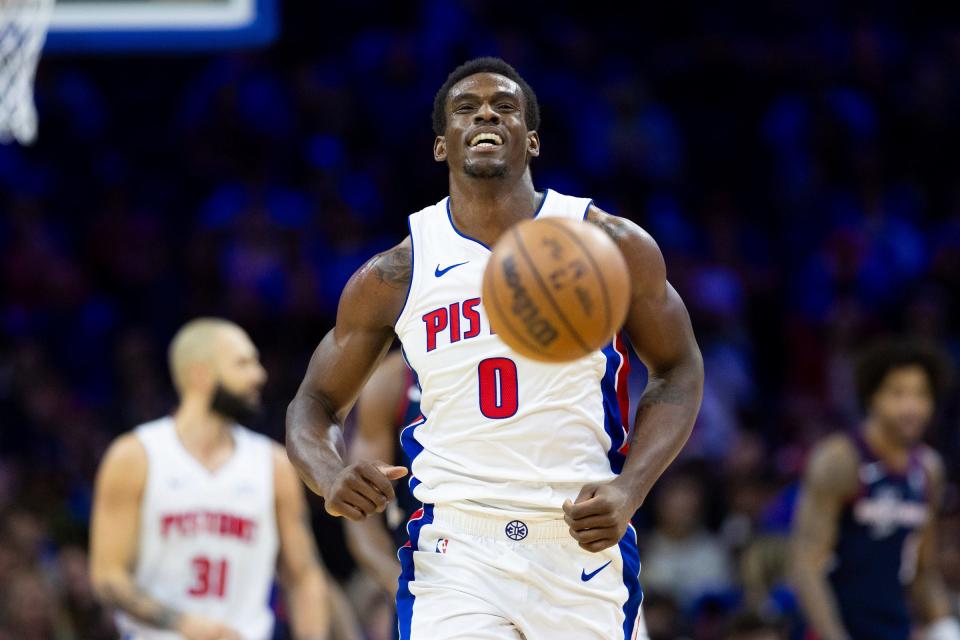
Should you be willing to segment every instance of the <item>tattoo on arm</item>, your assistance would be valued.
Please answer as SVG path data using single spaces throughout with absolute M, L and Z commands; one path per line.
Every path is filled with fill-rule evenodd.
M 608 215 L 600 217 L 588 217 L 588 220 L 603 230 L 615 243 L 619 245 L 621 240 L 626 236 L 627 230 L 623 221 L 614 216 Z
M 116 608 L 121 610 L 142 623 L 161 629 L 174 629 L 179 621 L 181 613 L 176 610 L 159 603 L 144 593 L 134 585 L 124 586 L 112 584 L 103 588 L 103 597 L 106 602 Z
M 644 429 L 640 428 L 650 413 L 658 407 L 667 406 L 681 408 L 688 406 L 692 392 L 683 385 L 674 384 L 668 376 L 658 376 L 650 375 L 647 385 L 639 401 L 634 418 L 635 427 L 632 431 L 630 440 L 634 444 L 638 444 L 647 436 Z
M 372 262 L 372 266 L 381 282 L 395 288 L 408 287 L 410 279 L 412 266 L 411 260 L 412 256 L 409 247 L 398 246 L 377 256 Z

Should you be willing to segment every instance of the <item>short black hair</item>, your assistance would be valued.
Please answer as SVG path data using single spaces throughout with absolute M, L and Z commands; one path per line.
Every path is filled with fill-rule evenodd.
M 539 105 L 535 93 L 526 81 L 514 67 L 499 57 L 479 57 L 470 60 L 459 66 L 451 72 L 435 96 L 432 116 L 434 133 L 439 136 L 444 134 L 446 126 L 445 104 L 450 90 L 457 82 L 471 75 L 479 73 L 494 73 L 508 78 L 519 85 L 524 95 L 524 111 L 525 119 L 528 130 L 533 131 L 538 129 L 540 125 L 540 118 Z
M 885 378 L 892 370 L 909 366 L 920 366 L 926 372 L 935 403 L 938 403 L 950 384 L 952 369 L 950 361 L 944 351 L 928 341 L 914 338 L 885 337 L 870 344 L 859 354 L 855 367 L 855 380 L 859 403 L 864 412 L 868 411 L 872 397 L 882 385 Z

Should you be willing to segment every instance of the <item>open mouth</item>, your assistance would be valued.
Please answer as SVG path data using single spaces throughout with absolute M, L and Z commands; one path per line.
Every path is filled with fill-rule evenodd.
M 493 149 L 503 145 L 503 138 L 498 134 L 490 132 L 483 132 L 475 135 L 469 142 L 469 147 L 476 149 Z

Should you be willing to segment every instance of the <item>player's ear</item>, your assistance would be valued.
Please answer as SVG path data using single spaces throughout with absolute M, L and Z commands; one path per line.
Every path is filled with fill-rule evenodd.
M 206 362 L 192 362 L 186 367 L 185 376 L 186 387 L 191 389 L 204 391 L 214 386 L 214 376 L 212 368 L 210 364 Z
M 531 131 L 527 133 L 527 151 L 529 156 L 536 157 L 540 156 L 540 140 L 537 131 Z
M 438 162 L 442 162 L 446 160 L 447 156 L 445 144 L 445 136 L 437 136 L 435 140 L 434 147 L 434 159 Z

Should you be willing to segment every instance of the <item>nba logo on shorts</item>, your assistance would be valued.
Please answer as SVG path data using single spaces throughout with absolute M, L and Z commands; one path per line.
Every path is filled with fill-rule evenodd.
M 435 553 L 445 554 L 448 546 L 449 540 L 445 538 L 442 538 L 437 541 L 435 549 Z
M 526 524 L 519 520 L 515 520 L 508 523 L 505 528 L 505 533 L 508 538 L 517 541 L 524 539 L 528 534 L 528 529 Z

